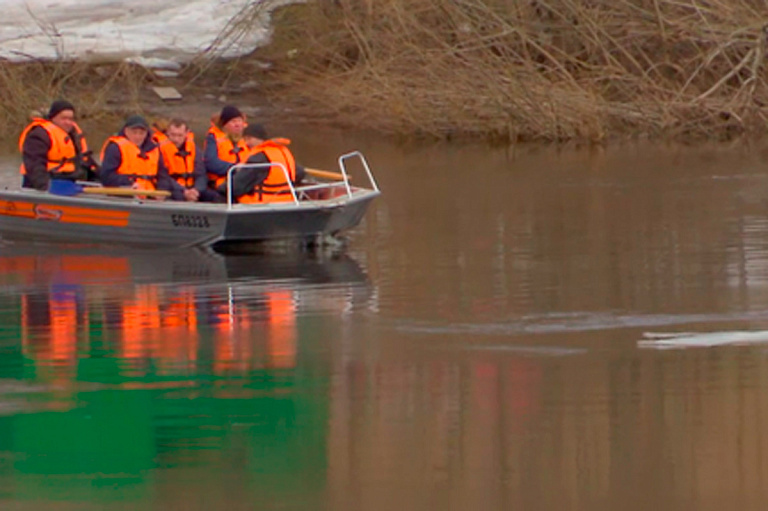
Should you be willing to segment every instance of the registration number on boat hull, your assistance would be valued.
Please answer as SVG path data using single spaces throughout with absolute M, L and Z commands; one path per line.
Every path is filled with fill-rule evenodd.
M 177 227 L 204 228 L 210 228 L 210 223 L 207 216 L 201 215 L 171 214 L 171 220 L 174 226 Z

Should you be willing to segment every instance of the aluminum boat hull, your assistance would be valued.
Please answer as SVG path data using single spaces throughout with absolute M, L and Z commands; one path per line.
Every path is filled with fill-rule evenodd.
M 60 196 L 34 190 L 0 190 L 0 237 L 4 239 L 53 242 L 115 244 L 143 247 L 178 247 L 234 245 L 246 243 L 290 240 L 311 243 L 325 236 L 335 236 L 358 225 L 372 200 L 381 193 L 376 189 L 352 188 L 347 192 L 340 192 L 333 197 L 320 200 L 253 205 L 239 204 L 234 205 L 169 201 L 144 200 L 82 194 L 71 197 Z

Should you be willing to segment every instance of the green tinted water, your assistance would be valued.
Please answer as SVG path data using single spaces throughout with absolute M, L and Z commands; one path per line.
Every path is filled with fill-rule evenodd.
M 5 248 L 0 260 L 2 328 L 0 338 L 0 501 L 30 504 L 30 509 L 46 503 L 132 504 L 141 509 L 160 500 L 167 504 L 196 503 L 202 509 L 230 501 L 247 502 L 316 503 L 325 489 L 327 467 L 330 361 L 325 337 L 333 332 L 312 301 L 322 300 L 333 306 L 334 293 L 345 307 L 356 294 L 368 294 L 365 276 L 355 262 L 345 256 L 321 263 L 314 259 L 275 262 L 261 257 L 227 257 L 192 252 L 131 254 L 76 252 L 62 254 L 35 246 Z M 238 276 L 238 267 L 253 265 L 263 270 L 272 263 L 272 280 Z M 162 273 L 171 265 L 177 272 Z

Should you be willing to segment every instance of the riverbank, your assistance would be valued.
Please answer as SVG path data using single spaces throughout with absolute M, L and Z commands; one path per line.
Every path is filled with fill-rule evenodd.
M 85 118 L 116 117 L 138 110 L 152 116 L 182 110 L 187 117 L 205 118 L 228 102 L 240 105 L 247 113 L 269 123 L 299 122 L 374 132 L 401 138 L 482 139 L 503 142 L 572 140 L 598 142 L 619 138 L 730 139 L 745 135 L 764 135 L 768 116 L 768 74 L 765 68 L 766 28 L 748 0 L 711 1 L 705 9 L 693 0 L 657 0 L 646 4 L 626 1 L 589 5 L 571 0 L 539 0 L 512 5 L 492 0 L 439 1 L 427 0 L 397 0 L 361 1 L 335 0 L 287 5 L 272 12 L 272 42 L 243 57 L 227 60 L 195 59 L 174 79 L 134 64 L 36 63 L 3 66 L 0 75 L 0 112 L 6 131 L 17 133 L 33 106 L 63 95 L 75 100 Z M 174 86 L 185 98 L 179 103 L 163 103 L 152 91 L 152 86 Z M 230 41 L 246 33 L 253 17 L 242 15 L 226 29 Z M 264 6 L 254 3 L 255 17 Z
M 353 128 L 368 128 L 392 134 L 446 137 L 475 136 L 513 141 L 577 139 L 599 141 L 616 137 L 728 138 L 765 132 L 768 97 L 768 82 L 764 63 L 767 25 L 750 0 L 717 0 L 704 5 L 694 0 L 579 2 L 571 0 L 535 0 L 531 2 L 402 0 L 357 1 L 339 0 L 292 5 L 273 13 L 274 36 L 272 44 L 256 51 L 256 56 L 274 63 L 266 83 L 270 97 L 290 102 L 296 112 L 309 112 Z
M 164 76 L 156 71 L 131 63 L 94 63 L 57 61 L 52 62 L 37 61 L 22 63 L 0 63 L 0 134 L 6 142 L 19 133 L 31 117 L 44 115 L 51 101 L 56 98 L 66 98 L 76 105 L 79 120 L 82 125 L 102 128 L 108 132 L 127 115 L 138 112 L 148 116 L 181 117 L 205 126 L 212 113 L 218 112 L 225 103 L 232 102 L 242 106 L 243 111 L 250 115 L 265 114 L 271 118 L 278 117 L 279 109 L 265 99 L 264 95 L 247 84 L 232 85 L 222 80 L 220 66 L 227 66 L 227 62 L 215 63 L 197 77 L 195 68 L 191 67 L 177 76 Z M 165 101 L 153 91 L 155 87 L 172 87 L 181 92 L 182 99 L 178 101 Z
M 67 98 L 77 105 L 79 118 L 85 125 L 104 120 L 110 124 L 126 113 L 153 107 L 158 99 L 151 91 L 151 86 L 162 85 L 166 78 L 178 72 L 179 79 L 171 80 L 174 87 L 185 89 L 191 80 L 205 74 L 209 62 L 240 57 L 262 44 L 269 38 L 271 10 L 293 0 L 238 0 L 222 3 L 209 0 L 180 1 L 170 0 L 162 5 L 154 5 L 148 0 L 135 1 L 129 9 L 115 0 L 56 0 L 52 2 L 15 0 L 0 0 L 5 20 L 0 36 L 0 133 L 5 141 L 15 136 L 33 114 L 45 111 L 53 98 Z M 207 91 L 199 97 L 185 92 L 185 107 L 195 105 L 206 99 Z M 221 94 L 218 75 L 212 75 L 209 88 L 218 98 Z

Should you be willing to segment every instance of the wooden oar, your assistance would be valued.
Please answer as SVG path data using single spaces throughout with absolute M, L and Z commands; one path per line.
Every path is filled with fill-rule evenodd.
M 340 180 L 344 180 L 344 175 L 340 173 L 323 170 L 305 167 L 305 170 L 307 174 L 317 177 L 320 177 L 328 179 Z M 349 180 L 352 177 L 347 176 Z
M 113 187 L 85 187 L 82 191 L 82 193 L 91 194 L 113 195 L 120 196 L 143 196 L 164 197 L 168 197 L 172 194 L 170 191 L 162 190 L 142 190 L 129 188 Z
M 171 192 L 163 190 L 142 190 L 129 188 L 117 187 L 84 186 L 72 181 L 56 179 L 58 180 L 51 180 L 49 187 L 48 192 L 55 195 L 68 196 L 73 196 L 81 193 L 106 195 L 129 196 L 143 196 L 166 197 L 170 196 Z

